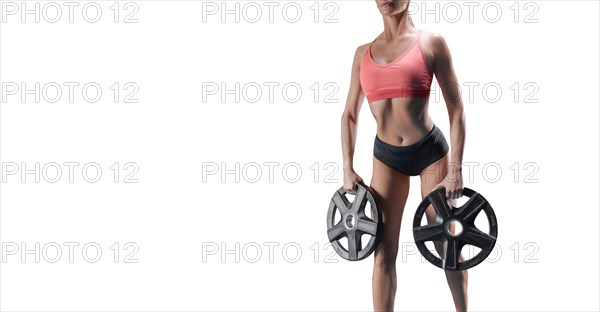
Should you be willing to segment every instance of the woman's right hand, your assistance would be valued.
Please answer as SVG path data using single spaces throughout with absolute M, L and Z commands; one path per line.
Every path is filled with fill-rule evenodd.
M 356 183 L 360 183 L 364 185 L 364 181 L 363 180 L 353 169 L 350 169 L 344 172 L 344 187 L 345 191 L 349 194 L 356 195 L 356 189 L 357 191 Z

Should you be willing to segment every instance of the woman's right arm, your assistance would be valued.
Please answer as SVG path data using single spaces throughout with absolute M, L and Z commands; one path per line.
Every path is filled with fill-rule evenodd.
M 354 151 L 357 133 L 358 118 L 361 106 L 364 99 L 364 95 L 360 84 L 359 67 L 364 50 L 362 47 L 358 47 L 355 52 L 354 58 L 351 71 L 351 80 L 345 108 L 341 120 L 341 133 L 343 160 L 344 188 L 349 194 L 354 194 L 355 187 L 355 183 L 359 182 L 364 184 L 363 180 L 355 172 L 353 168 L 353 161 Z

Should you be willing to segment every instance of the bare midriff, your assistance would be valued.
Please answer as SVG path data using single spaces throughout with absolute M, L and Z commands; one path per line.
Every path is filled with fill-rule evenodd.
M 412 98 L 393 98 L 374 101 L 369 104 L 372 113 L 377 123 L 377 135 L 379 139 L 392 145 L 401 146 L 406 146 L 417 142 L 429 133 L 435 124 L 428 114 L 429 97 L 414 97 Z

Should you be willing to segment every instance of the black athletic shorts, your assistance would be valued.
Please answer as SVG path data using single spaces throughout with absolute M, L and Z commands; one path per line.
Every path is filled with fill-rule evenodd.
M 387 165 L 404 174 L 410 176 L 417 176 L 428 166 L 434 163 L 448 153 L 449 147 L 443 134 L 439 128 L 434 124 L 433 129 L 425 136 L 416 143 L 405 146 L 397 146 L 389 144 L 380 140 L 377 135 L 375 136 L 374 151 L 374 157 Z

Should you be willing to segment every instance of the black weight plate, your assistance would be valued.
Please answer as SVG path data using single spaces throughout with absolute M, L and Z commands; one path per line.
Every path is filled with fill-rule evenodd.
M 463 196 L 469 197 L 468 201 L 460 207 L 453 207 L 447 202 L 445 187 L 435 190 L 425 197 L 417 209 L 413 223 L 413 233 L 416 245 L 420 252 L 429 262 L 442 269 L 455 271 L 468 269 L 477 265 L 487 258 L 495 246 L 498 229 L 496 216 L 489 202 L 480 194 L 469 188 L 463 188 Z M 462 262 L 460 260 L 461 249 L 468 244 L 478 247 L 482 250 L 472 258 Z M 489 233 L 485 233 L 477 228 L 474 224 L 476 217 L 483 210 L 487 216 L 489 227 Z M 431 203 L 437 215 L 437 222 L 421 226 L 421 221 L 426 210 Z M 441 258 L 433 254 L 425 245 L 425 241 L 439 241 L 443 243 L 443 254 Z M 448 231 L 448 223 L 454 220 L 460 222 L 463 228 L 462 232 L 457 235 L 451 235 Z

